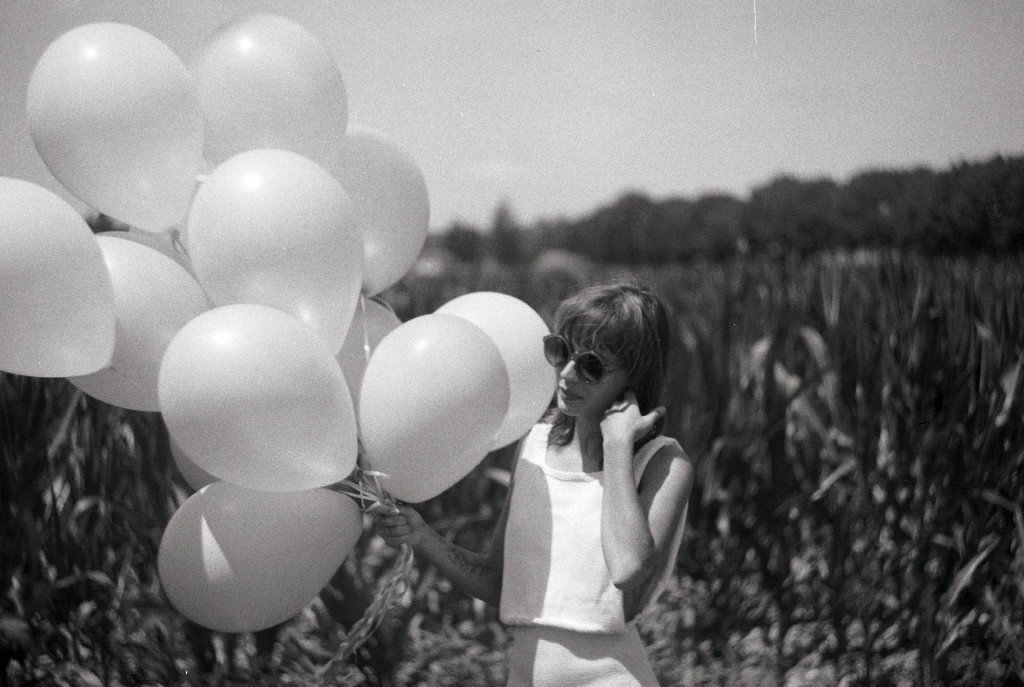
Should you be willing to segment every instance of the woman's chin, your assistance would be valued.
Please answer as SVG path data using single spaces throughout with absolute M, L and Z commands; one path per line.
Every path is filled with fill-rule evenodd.
M 580 409 L 579 400 L 571 397 L 567 398 L 560 390 L 557 394 L 557 406 L 560 412 L 564 415 L 574 417 L 578 415 Z

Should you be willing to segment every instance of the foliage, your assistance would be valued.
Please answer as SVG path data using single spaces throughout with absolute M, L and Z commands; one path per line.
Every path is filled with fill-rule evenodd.
M 679 438 L 696 463 L 698 479 L 675 579 L 639 625 L 663 684 L 894 685 L 999 685 L 1024 683 L 1024 428 L 1021 396 L 1024 343 L 1024 258 L 1017 256 L 946 257 L 864 250 L 806 254 L 790 251 L 634 267 L 588 265 L 559 256 L 518 268 L 498 261 L 448 261 L 440 271 L 414 272 L 384 295 L 403 319 L 430 311 L 463 292 L 494 289 L 522 298 L 545 314 L 559 297 L 585 283 L 627 273 L 649 279 L 669 298 L 675 311 L 674 360 L 667 388 L 667 432 Z M 268 632 L 236 636 L 206 632 L 185 622 L 165 603 L 155 573 L 155 555 L 163 525 L 188 492 L 173 468 L 159 416 L 115 409 L 78 394 L 66 381 L 0 377 L 2 559 L 0 563 L 0 673 L 8 684 L 307 684 L 366 606 L 396 555 L 368 533 L 323 595 L 294 620 Z M 509 640 L 494 611 L 457 591 L 431 567 L 416 563 L 408 592 L 336 684 L 500 685 L 504 682 L 503 654 Z M 442 533 L 471 548 L 484 548 L 504 497 L 510 452 L 503 449 L 421 511 Z M 700 211 L 717 221 L 734 222 L 743 208 L 719 199 Z M 857 186 L 866 197 L 877 198 L 887 185 L 878 180 Z M 814 191 L 824 203 L 843 204 L 827 184 Z
M 753 190 L 747 201 L 716 193 L 693 199 L 678 197 L 658 200 L 630 191 L 611 203 L 575 220 L 540 221 L 532 226 L 517 225 L 507 204 L 500 206 L 491 227 L 489 253 L 501 262 L 515 264 L 527 255 L 554 248 L 578 251 L 595 261 L 637 265 L 659 265 L 699 257 L 721 259 L 749 250 L 766 253 L 781 247 L 803 253 L 826 249 L 899 247 L 937 254 L 1018 251 L 1024 248 L 1024 157 L 996 157 L 984 162 L 962 162 L 938 173 L 927 169 L 864 171 L 843 184 L 826 178 L 806 180 L 782 175 Z M 432 240 L 444 245 L 467 246 L 467 225 L 460 223 Z

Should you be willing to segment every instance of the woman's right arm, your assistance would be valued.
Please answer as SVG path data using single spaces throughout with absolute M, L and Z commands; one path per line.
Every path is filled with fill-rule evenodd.
M 409 505 L 401 503 L 396 512 L 378 511 L 375 523 L 377 533 L 391 546 L 397 548 L 407 542 L 419 556 L 436 567 L 455 584 L 471 595 L 495 607 L 499 605 L 501 596 L 505 529 L 513 483 L 510 482 L 504 506 L 495 527 L 487 553 L 477 553 L 461 547 L 443 537 L 424 522 L 421 516 Z

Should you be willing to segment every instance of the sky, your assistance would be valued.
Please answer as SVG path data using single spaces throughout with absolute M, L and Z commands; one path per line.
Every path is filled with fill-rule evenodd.
M 188 64 L 220 25 L 258 11 L 280 14 L 301 23 L 334 54 L 343 75 L 349 101 L 349 123 L 380 130 L 412 156 L 425 175 L 431 206 L 431 227 L 440 230 L 457 221 L 488 227 L 498 203 L 506 203 L 522 223 L 584 216 L 631 190 L 657 199 L 725 192 L 741 198 L 778 175 L 843 180 L 869 169 L 946 168 L 955 163 L 1024 153 L 1024 0 L 462 0 L 320 0 L 211 2 L 147 0 L 0 0 L 0 175 L 41 183 L 84 211 L 47 170 L 33 147 L 25 112 L 25 92 L 36 63 L 49 44 L 69 29 L 98 20 L 125 23 L 151 32 Z

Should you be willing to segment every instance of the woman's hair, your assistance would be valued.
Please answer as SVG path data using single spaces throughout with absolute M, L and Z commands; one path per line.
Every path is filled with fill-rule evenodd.
M 670 318 L 667 306 L 648 284 L 638 280 L 626 280 L 591 286 L 561 302 L 554 314 L 554 332 L 565 336 L 576 346 L 582 349 L 610 351 L 624 362 L 628 370 L 628 386 L 635 393 L 641 413 L 646 414 L 657 406 L 666 370 L 670 345 Z M 546 417 L 553 425 L 550 436 L 554 445 L 565 446 L 573 437 L 575 419 L 565 415 L 555 406 Z

